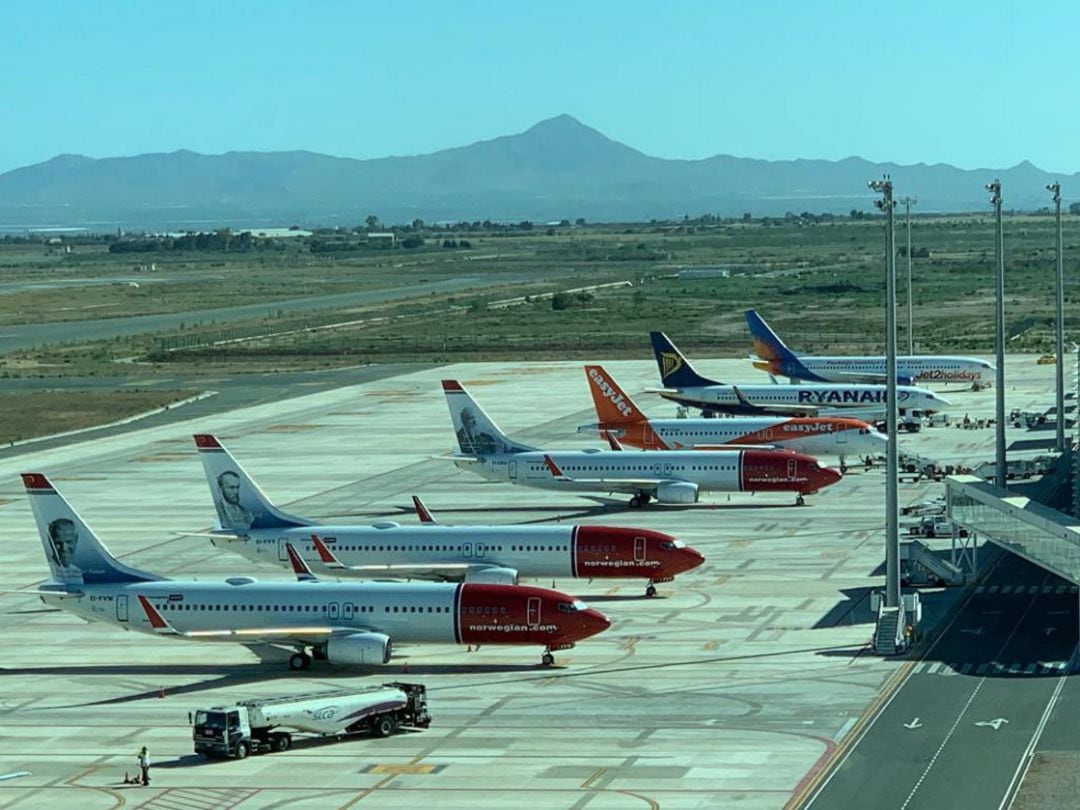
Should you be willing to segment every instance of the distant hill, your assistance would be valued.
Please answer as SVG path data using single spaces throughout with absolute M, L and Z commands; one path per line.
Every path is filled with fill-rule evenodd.
M 1075 176 L 1049 174 L 1026 162 L 1008 169 L 962 170 L 946 164 L 877 164 L 854 156 L 837 162 L 821 160 L 768 161 L 720 155 L 700 160 L 669 160 L 652 157 L 610 139 L 566 114 L 541 122 L 522 133 L 419 156 L 358 160 L 307 152 L 230 152 L 219 156 L 186 151 L 99 159 L 70 154 L 0 174 L 0 229 L 85 226 L 97 230 L 151 228 L 183 229 L 229 225 L 247 227 L 294 224 L 357 225 L 372 213 L 386 222 L 466 220 L 544 221 L 583 217 L 591 221 L 634 221 L 704 214 L 774 216 L 789 212 L 846 213 L 853 209 L 872 210 L 866 180 L 890 173 L 900 193 L 917 196 L 919 212 L 989 210 L 983 184 L 1000 176 L 1009 209 L 1035 209 L 1049 204 L 1045 185 L 1055 179 L 1076 188 Z

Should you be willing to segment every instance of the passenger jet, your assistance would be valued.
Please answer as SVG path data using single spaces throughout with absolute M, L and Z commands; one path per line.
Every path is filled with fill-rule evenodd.
M 604 615 L 571 596 L 553 590 L 524 586 L 466 583 L 335 583 L 314 581 L 261 583 L 250 577 L 233 577 L 219 583 L 211 580 L 172 580 L 124 565 L 112 555 L 53 485 L 40 472 L 22 475 L 52 577 L 35 591 L 43 601 L 92 621 L 101 621 L 129 630 L 193 641 L 239 643 L 251 646 L 267 645 L 294 650 L 289 665 L 296 670 L 308 667 L 312 657 L 343 665 L 376 665 L 389 663 L 393 643 L 488 644 L 543 645 L 543 664 L 551 665 L 554 653 L 605 630 L 611 624 Z
M 203 434 L 194 436 L 222 531 L 209 533 L 213 545 L 234 550 L 251 560 L 289 566 L 286 544 L 291 544 L 309 564 L 343 578 L 401 578 L 517 585 L 519 578 L 641 578 L 647 581 L 646 596 L 654 596 L 656 583 L 665 582 L 705 561 L 702 555 L 670 535 L 647 529 L 603 526 L 567 525 L 447 526 L 434 524 L 425 507 L 414 498 L 418 512 L 427 525 L 403 526 L 390 520 L 369 525 L 319 525 L 314 521 L 285 513 L 273 504 L 215 436 Z
M 797 503 L 802 506 L 805 496 L 837 482 L 842 474 L 819 464 L 815 458 L 794 451 L 742 449 L 707 451 L 638 451 L 604 452 L 597 450 L 547 452 L 512 440 L 503 433 L 457 380 L 442 381 L 461 454 L 449 456 L 459 468 L 470 470 L 488 479 L 524 486 L 575 492 L 615 492 L 631 494 L 631 507 L 645 506 L 653 499 L 668 504 L 688 504 L 697 502 L 702 491 L 739 492 L 776 491 L 797 492 Z
M 714 450 L 720 447 L 739 446 L 788 449 L 816 456 L 838 457 L 844 471 L 844 461 L 848 456 L 871 457 L 885 453 L 887 439 L 866 422 L 846 417 L 736 417 L 721 419 L 649 419 L 601 365 L 586 365 L 585 371 L 599 423 L 578 427 L 579 432 L 595 431 L 615 436 L 621 444 L 647 450 L 672 450 L 685 449 Z
M 848 409 L 857 410 L 860 416 L 871 413 L 885 415 L 886 385 L 825 384 L 773 385 L 732 385 L 705 378 L 696 372 L 690 362 L 663 333 L 653 332 L 651 338 L 664 389 L 652 391 L 685 406 L 700 408 L 706 415 L 767 413 L 793 415 L 816 415 L 820 413 L 839 413 Z M 948 400 L 927 389 L 909 386 L 897 386 L 898 409 L 902 412 L 913 408 L 932 412 L 951 405 Z
M 750 308 L 745 314 L 752 338 L 753 348 L 759 359 L 752 365 L 775 376 L 787 376 L 791 381 L 802 380 L 817 382 L 882 383 L 886 381 L 885 358 L 881 356 L 809 356 L 792 351 L 756 311 Z M 896 357 L 897 382 L 901 384 L 936 383 L 964 383 L 976 391 L 991 384 L 995 369 L 992 364 L 975 357 L 923 355 L 909 355 Z

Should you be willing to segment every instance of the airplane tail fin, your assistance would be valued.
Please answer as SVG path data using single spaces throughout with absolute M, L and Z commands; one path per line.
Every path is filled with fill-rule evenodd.
M 275 529 L 314 525 L 313 521 L 285 513 L 274 506 L 257 485 L 215 436 L 207 434 L 196 434 L 194 438 L 221 527 L 242 535 L 251 529 Z
M 585 365 L 585 371 L 598 419 L 601 425 L 610 426 L 621 426 L 648 421 L 629 396 L 619 386 L 611 375 L 601 365 Z
M 45 475 L 38 473 L 23 473 L 22 478 L 38 528 L 45 555 L 54 581 L 68 586 L 160 580 L 164 578 L 123 565 L 112 555 L 61 494 L 54 488 Z
M 532 451 L 536 448 L 513 441 L 503 433 L 457 380 L 443 380 L 442 385 L 452 419 L 453 426 L 461 453 L 468 456 L 481 456 L 519 453 Z
M 716 385 L 723 384 L 703 377 L 697 373 L 690 362 L 677 348 L 663 332 L 651 332 L 650 336 L 663 385 L 673 387 L 698 387 Z
M 748 309 L 745 314 L 751 335 L 753 348 L 760 360 L 769 361 L 792 360 L 797 358 L 796 353 L 790 350 L 782 340 L 760 315 L 753 309 Z

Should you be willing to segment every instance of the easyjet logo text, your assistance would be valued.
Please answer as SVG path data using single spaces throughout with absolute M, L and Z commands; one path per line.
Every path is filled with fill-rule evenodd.
M 632 407 L 627 403 L 621 393 L 612 387 L 602 375 L 595 369 L 589 369 L 589 376 L 595 386 L 605 398 L 609 400 L 624 417 L 632 417 L 634 412 Z

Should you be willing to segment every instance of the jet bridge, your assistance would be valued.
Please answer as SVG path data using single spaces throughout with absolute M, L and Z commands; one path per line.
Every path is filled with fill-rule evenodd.
M 977 476 L 959 475 L 946 478 L 947 514 L 954 523 L 968 529 L 972 538 L 978 535 L 1059 576 L 1073 584 L 1080 585 L 1080 520 L 1025 497 L 999 488 Z

